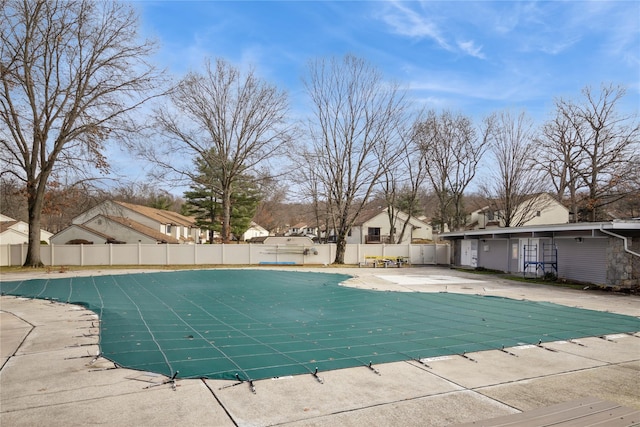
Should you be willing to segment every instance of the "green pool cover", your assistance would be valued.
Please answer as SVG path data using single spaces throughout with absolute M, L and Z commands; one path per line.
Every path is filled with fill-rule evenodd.
M 0 282 L 1 294 L 47 299 L 83 305 L 97 313 L 101 320 L 100 344 L 102 355 L 123 367 L 159 373 L 180 378 L 203 378 L 252 380 L 338 369 L 373 364 L 456 354 L 551 341 L 640 331 L 640 320 L 634 317 L 562 306 L 554 304 L 513 300 L 505 298 L 445 293 L 417 293 L 383 292 L 342 287 L 338 284 L 348 279 L 347 275 L 266 270 L 203 270 L 190 271 Z

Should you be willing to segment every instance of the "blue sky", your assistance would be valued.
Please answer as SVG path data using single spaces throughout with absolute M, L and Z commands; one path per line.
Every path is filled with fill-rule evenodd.
M 539 122 L 552 111 L 554 97 L 577 97 L 585 85 L 597 87 L 603 82 L 626 85 L 628 92 L 623 108 L 628 113 L 638 113 L 640 102 L 640 1 L 559 2 L 497 1 L 463 2 L 399 1 L 139 1 L 133 3 L 140 14 L 143 34 L 156 38 L 161 46 L 155 60 L 178 77 L 190 70 L 199 70 L 205 57 L 221 57 L 243 68 L 252 66 L 260 76 L 288 91 L 294 112 L 302 114 L 306 102 L 301 81 L 310 59 L 351 53 L 368 60 L 382 71 L 387 78 L 403 85 L 419 106 L 435 110 L 448 109 L 469 115 L 476 119 L 501 109 L 525 109 Z

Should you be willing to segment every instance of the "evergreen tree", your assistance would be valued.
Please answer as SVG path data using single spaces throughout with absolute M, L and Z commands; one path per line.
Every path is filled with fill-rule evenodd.
M 209 241 L 213 241 L 214 232 L 220 232 L 222 228 L 222 193 L 216 184 L 219 180 L 220 171 L 210 166 L 210 162 L 202 158 L 197 161 L 197 165 L 199 174 L 191 186 L 191 191 L 185 192 L 187 214 L 195 216 L 197 226 L 209 231 Z M 238 241 L 249 227 L 261 199 L 259 190 L 256 186 L 255 179 L 247 174 L 240 174 L 232 188 L 230 200 L 231 210 L 230 225 L 231 231 Z
M 193 215 L 196 219 L 196 225 L 202 229 L 208 231 L 209 241 L 212 244 L 214 237 L 214 232 L 220 231 L 220 204 L 211 188 L 199 183 L 195 183 L 191 186 L 191 190 L 184 193 L 186 200 L 186 215 Z
M 247 177 L 242 177 L 242 179 L 238 180 L 231 197 L 231 232 L 239 242 L 243 234 L 247 231 L 256 212 L 261 199 L 259 190 L 255 187 L 253 179 L 244 179 Z

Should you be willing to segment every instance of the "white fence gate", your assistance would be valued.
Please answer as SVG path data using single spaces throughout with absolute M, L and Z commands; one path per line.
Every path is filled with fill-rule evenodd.
M 106 244 L 104 245 L 41 245 L 41 260 L 46 265 L 70 266 L 131 265 L 244 265 L 277 264 L 315 265 L 331 264 L 335 258 L 336 244 L 321 244 L 312 246 L 247 244 L 181 245 L 159 244 Z M 396 245 L 348 244 L 345 253 L 345 264 L 357 264 L 364 262 L 365 256 L 408 257 L 411 264 L 449 264 L 449 244 L 400 244 Z M 0 245 L 0 266 L 21 266 L 26 258 L 27 245 Z

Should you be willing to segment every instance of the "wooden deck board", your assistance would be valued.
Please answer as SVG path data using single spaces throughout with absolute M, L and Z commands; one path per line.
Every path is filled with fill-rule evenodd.
M 640 410 L 624 407 L 612 402 L 605 401 L 597 398 L 589 397 L 520 413 L 479 421 L 457 425 L 456 427 L 505 427 L 509 426 L 536 427 L 578 427 L 597 426 L 628 427 L 640 424 Z

